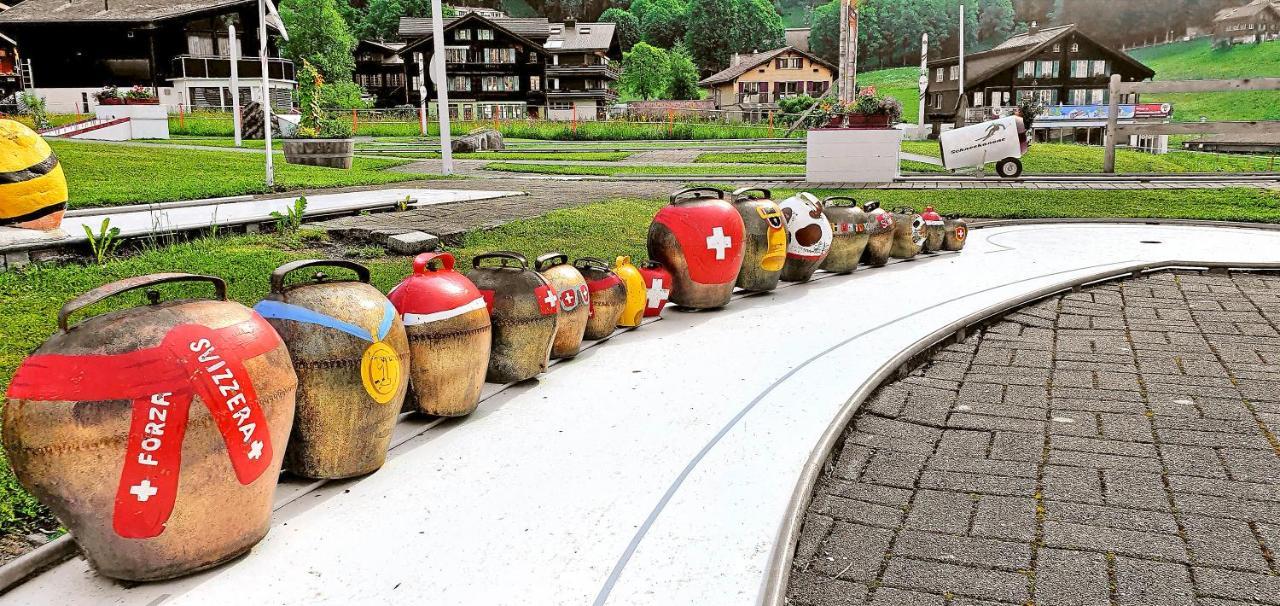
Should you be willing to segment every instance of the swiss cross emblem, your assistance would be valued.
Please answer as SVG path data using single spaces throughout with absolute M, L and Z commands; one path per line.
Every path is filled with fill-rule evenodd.
M 647 290 L 647 309 L 660 309 L 667 301 L 670 294 L 670 290 L 664 287 L 664 280 L 661 278 L 655 278 Z
M 559 304 L 562 311 L 572 311 L 579 307 L 581 300 L 577 289 L 569 289 L 560 293 L 559 298 Z
M 544 285 L 539 287 L 535 291 L 535 295 L 538 301 L 539 309 L 542 315 L 553 315 L 558 311 L 559 296 L 550 285 Z
M 881 214 L 877 216 L 877 221 L 881 228 L 885 228 L 886 229 L 891 227 L 891 220 L 889 214 Z
M 716 260 L 726 260 L 726 251 L 733 247 L 732 238 L 726 235 L 723 227 L 718 226 L 713 228 L 712 233 L 706 239 L 706 246 L 708 250 L 715 250 Z
M 956 226 L 955 233 L 956 237 L 960 240 L 964 240 L 967 236 L 967 227 L 963 226 Z

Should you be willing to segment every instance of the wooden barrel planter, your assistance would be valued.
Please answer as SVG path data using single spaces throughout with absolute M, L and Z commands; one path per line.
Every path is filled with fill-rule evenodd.
M 283 150 L 287 163 L 345 169 L 351 169 L 354 153 L 354 139 L 283 139 Z

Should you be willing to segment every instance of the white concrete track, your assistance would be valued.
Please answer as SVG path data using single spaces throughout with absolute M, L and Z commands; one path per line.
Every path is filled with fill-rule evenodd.
M 663 320 L 618 336 L 533 381 L 495 393 L 471 419 L 418 426 L 423 432 L 396 448 L 384 469 L 360 480 L 328 484 L 282 501 L 270 533 L 250 554 L 225 566 L 177 581 L 126 587 L 93 574 L 83 559 L 67 561 L 0 597 L 3 604 L 337 604 L 392 603 L 450 604 L 751 604 L 763 600 L 768 569 L 799 477 L 820 438 L 855 391 L 892 357 L 955 320 L 1032 292 L 1110 269 L 1120 270 L 1163 260 L 1242 263 L 1280 262 L 1280 233 L 1259 230 L 1182 226 L 1072 224 L 998 227 L 973 231 L 966 251 L 837 276 L 737 300 L 723 311 L 695 313 L 668 312 Z

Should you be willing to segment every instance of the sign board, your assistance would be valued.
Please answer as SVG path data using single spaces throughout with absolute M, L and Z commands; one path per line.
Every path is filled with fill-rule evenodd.
M 1104 121 L 1108 118 L 1109 105 L 1057 105 L 1045 107 L 1044 113 L 1037 117 L 1037 121 L 1052 122 L 1071 122 Z M 1150 103 L 1133 105 L 1119 105 L 1117 120 L 1132 120 L 1136 118 L 1167 118 L 1171 116 L 1173 108 L 1170 103 Z
M 1021 118 L 1010 116 L 987 122 L 943 132 L 939 138 L 944 166 L 951 170 L 979 166 L 1009 158 L 1020 158 L 1025 151 L 1026 134 Z

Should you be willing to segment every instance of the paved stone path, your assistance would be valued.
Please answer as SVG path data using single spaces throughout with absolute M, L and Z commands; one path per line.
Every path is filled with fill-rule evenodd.
M 807 514 L 789 588 L 790 603 L 810 605 L 1069 605 L 1236 606 L 1280 603 L 1280 293 L 1280 278 L 1274 275 L 1214 275 L 1186 272 L 1159 274 L 1057 297 L 1017 312 L 960 345 L 948 347 L 903 380 L 885 386 L 864 405 L 818 488 Z

